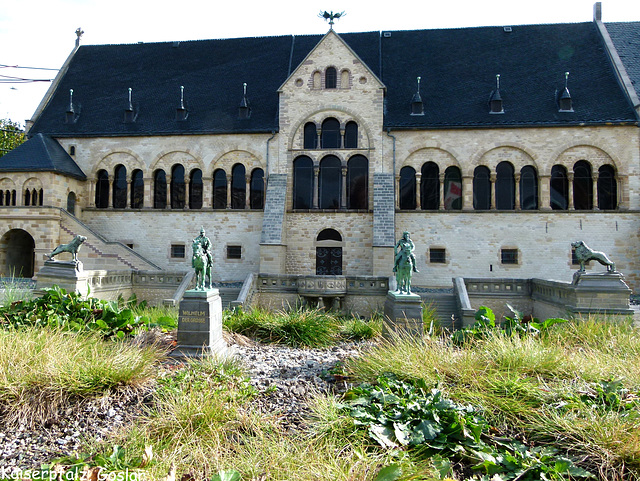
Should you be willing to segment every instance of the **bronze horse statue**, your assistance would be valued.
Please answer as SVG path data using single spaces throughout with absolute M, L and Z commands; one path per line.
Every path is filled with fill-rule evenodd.
M 206 254 L 203 252 L 201 244 L 196 241 L 192 245 L 193 249 L 192 266 L 195 270 L 195 275 L 196 283 L 195 290 L 204 290 L 211 287 L 211 265 Z M 208 278 L 208 285 L 207 281 Z
M 411 258 L 411 249 L 410 245 L 406 244 L 401 247 L 400 254 L 396 270 L 397 292 L 402 293 L 411 294 L 411 281 L 413 265 Z

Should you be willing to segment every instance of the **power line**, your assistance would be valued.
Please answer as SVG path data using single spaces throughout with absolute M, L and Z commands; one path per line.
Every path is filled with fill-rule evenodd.
M 34 67 L 26 67 L 15 65 L 10 65 L 0 64 L 0 68 L 9 68 L 26 69 L 41 70 L 58 71 L 59 69 L 48 68 Z

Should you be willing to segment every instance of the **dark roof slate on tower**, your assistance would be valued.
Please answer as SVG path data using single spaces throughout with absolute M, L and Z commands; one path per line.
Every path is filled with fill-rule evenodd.
M 86 180 L 86 176 L 77 164 L 61 146 L 56 140 L 42 134 L 36 134 L 36 135 L 6 154 L 0 158 L 0 172 L 53 172 L 72 177 L 82 180 Z
M 571 125 L 636 122 L 636 115 L 619 85 L 594 23 L 512 26 L 511 31 L 498 27 L 351 33 L 339 35 L 386 87 L 384 128 L 428 129 L 433 128 Z M 31 135 L 39 132 L 54 136 L 105 136 L 263 132 L 278 131 L 278 89 L 323 37 L 319 35 L 308 35 L 120 45 L 82 46 L 77 50 L 57 89 L 30 131 Z M 570 71 L 574 112 L 558 112 L 557 95 L 564 86 L 565 71 Z M 501 74 L 501 92 L 505 113 L 499 116 L 489 114 L 489 94 L 495 87 L 495 74 Z M 421 89 L 425 115 L 411 116 L 411 100 L 415 92 L 415 78 L 422 77 Z M 244 81 L 248 84 L 251 102 L 251 116 L 247 119 L 238 118 L 238 100 L 242 94 Z M 175 121 L 182 85 L 188 114 L 187 121 Z M 123 122 L 130 87 L 136 116 L 135 122 Z M 69 108 L 69 89 L 74 89 L 75 122 L 65 123 L 65 113 Z
M 629 77 L 636 92 L 640 97 L 640 22 L 614 22 L 605 24 L 611 38 L 618 54 L 623 63 Z

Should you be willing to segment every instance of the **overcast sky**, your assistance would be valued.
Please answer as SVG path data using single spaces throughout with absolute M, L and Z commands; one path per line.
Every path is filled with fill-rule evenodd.
M 345 11 L 347 15 L 336 22 L 335 29 L 338 33 L 370 31 L 468 27 L 494 25 L 499 26 L 548 23 L 581 22 L 593 20 L 593 0 L 433 0 L 386 2 L 383 7 L 370 0 L 351 0 L 314 2 L 295 0 L 274 1 L 238 0 L 176 0 L 0 0 L 0 118 L 7 118 L 22 124 L 31 117 L 50 84 L 46 82 L 24 82 L 6 77 L 43 80 L 52 79 L 74 47 L 78 26 L 85 32 L 81 40 L 82 45 L 108 44 L 301 34 L 324 34 L 328 29 L 326 22 L 317 15 L 322 10 Z M 640 0 L 602 0 L 604 22 L 627 21 L 640 21 Z M 9 68 L 4 66 L 33 67 L 28 69 Z

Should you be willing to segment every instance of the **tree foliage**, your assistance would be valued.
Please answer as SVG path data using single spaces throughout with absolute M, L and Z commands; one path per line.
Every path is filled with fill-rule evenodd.
M 6 119 L 0 119 L 0 156 L 1 156 L 12 150 L 24 142 L 25 138 L 24 132 L 19 123 Z

